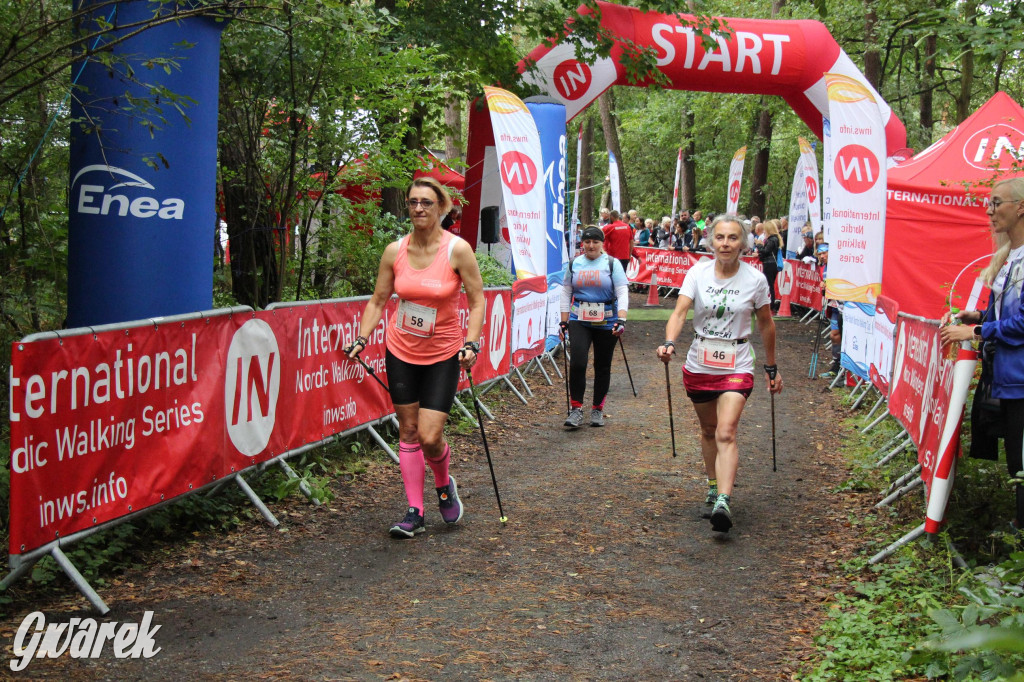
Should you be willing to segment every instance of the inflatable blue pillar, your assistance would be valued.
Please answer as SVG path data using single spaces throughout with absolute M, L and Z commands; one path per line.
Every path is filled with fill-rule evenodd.
M 563 273 L 568 261 L 567 249 L 565 240 L 567 167 L 566 107 L 555 99 L 545 96 L 533 96 L 524 100 L 537 126 L 540 138 L 543 164 L 543 179 L 545 187 L 547 226 L 547 281 L 549 302 L 546 326 L 548 332 L 545 351 L 549 351 L 558 344 L 557 327 L 560 317 L 557 304 L 551 305 L 552 299 L 557 301 L 557 290 L 561 290 Z
M 193 17 L 148 28 L 112 49 L 126 63 L 108 67 L 95 60 L 73 66 L 75 75 L 82 69 L 71 112 L 68 265 L 68 327 L 90 326 L 204 310 L 212 307 L 213 245 L 216 226 L 216 174 L 220 35 L 225 23 L 203 17 Z M 155 4 L 144 0 L 110 3 L 94 0 L 79 0 L 76 9 L 96 8 L 97 19 L 108 20 L 117 28 L 153 19 Z M 176 63 L 167 74 L 161 64 L 149 69 L 143 62 L 152 58 L 170 58 Z M 183 99 L 184 117 L 166 96 L 156 97 L 154 86 Z M 108 42 L 121 34 L 139 30 L 137 26 L 100 38 Z M 81 23 L 83 34 L 96 29 L 94 22 Z M 134 79 L 126 76 L 126 65 L 134 72 Z

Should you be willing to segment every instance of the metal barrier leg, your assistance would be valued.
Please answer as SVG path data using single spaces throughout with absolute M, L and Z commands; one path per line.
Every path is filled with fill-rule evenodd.
M 892 451 L 886 455 L 875 464 L 876 468 L 884 465 L 912 444 L 912 441 L 909 437 Z
M 845 375 L 846 371 L 840 367 L 840 370 L 829 386 L 829 389 L 834 389 L 838 385 L 840 381 L 845 379 Z
M 399 462 L 399 458 L 389 445 L 372 426 L 368 426 L 367 429 L 372 437 L 377 443 L 389 456 L 397 465 Z M 392 418 L 395 422 L 396 427 L 397 429 L 397 420 L 393 416 Z
M 869 382 L 864 382 L 867 384 L 867 388 L 857 399 L 851 407 L 851 411 L 855 411 L 860 405 L 864 398 L 873 390 L 873 385 Z
M 482 401 L 479 401 L 480 407 L 483 412 L 489 421 L 494 421 L 495 419 L 493 414 Z
M 883 411 L 883 413 L 861 430 L 861 434 L 865 435 L 872 429 L 886 419 L 889 415 L 887 411 Z M 884 397 L 879 400 L 879 405 L 884 401 Z M 871 417 L 870 412 L 868 417 Z
M 529 397 L 534 397 L 534 394 L 528 384 L 524 376 L 518 367 L 514 367 L 513 370 L 523 385 L 524 389 L 526 393 Z M 548 381 L 548 385 L 551 385 L 550 378 Z
M 321 502 L 314 498 L 311 490 L 305 481 L 300 480 L 298 487 L 307 499 L 315 505 L 319 506 Z M 288 478 L 292 480 L 301 479 L 284 459 L 278 459 L 277 462 Z
M 873 454 L 873 456 L 877 457 L 902 440 L 909 436 L 905 428 L 901 427 L 899 432 L 892 437 Z
M 901 547 L 911 542 L 921 536 L 925 533 L 925 523 L 922 524 L 899 539 L 874 556 L 869 560 L 869 564 L 874 564 L 878 563 L 891 555 Z
M 541 372 L 546 382 L 549 386 L 552 385 L 552 381 L 543 366 L 540 357 L 534 359 L 534 361 Z
M 460 401 L 455 396 L 454 400 L 454 404 L 467 419 L 476 427 L 480 426 L 474 417 Z
M 68 577 L 70 578 L 80 592 L 101 615 L 106 615 L 110 610 L 109 608 L 98 594 L 84 578 L 77 569 L 59 547 L 55 546 L 50 552 L 50 554 Z
M 240 474 L 233 477 L 235 482 L 242 490 L 252 503 L 261 513 L 271 526 L 276 527 L 280 525 L 280 523 L 271 511 L 266 506 L 260 498 L 252 489 Z
M 917 464 L 909 471 L 891 483 L 889 487 L 885 491 L 882 495 L 887 495 L 896 489 L 902 486 L 911 479 L 919 475 L 922 468 L 921 464 Z
M 545 354 L 545 355 L 551 363 L 555 372 L 560 379 L 563 378 L 562 371 L 558 364 L 555 360 L 553 351 Z
M 923 479 L 918 476 L 908 484 L 898 489 L 884 498 L 873 507 L 877 509 L 888 506 L 908 493 L 917 487 L 923 484 Z
M 506 384 L 513 393 L 524 405 L 528 405 L 528 401 L 526 399 L 518 390 L 515 386 L 509 379 L 507 376 L 501 377 L 502 381 Z
M 805 324 L 810 322 L 811 318 L 820 312 L 813 309 L 811 309 L 801 318 L 800 322 Z

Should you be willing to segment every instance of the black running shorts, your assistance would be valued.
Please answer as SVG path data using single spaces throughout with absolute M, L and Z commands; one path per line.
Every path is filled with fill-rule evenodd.
M 386 351 L 385 364 L 391 398 L 394 405 L 408 405 L 418 403 L 420 408 L 428 409 L 449 413 L 453 404 L 460 376 L 459 352 L 449 359 L 426 365 L 419 365 L 406 362 L 395 357 L 390 351 Z

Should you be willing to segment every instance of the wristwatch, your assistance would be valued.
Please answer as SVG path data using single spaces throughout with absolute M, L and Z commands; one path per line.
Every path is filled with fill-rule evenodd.
M 480 347 L 478 343 L 471 341 L 466 341 L 463 348 L 468 348 L 474 352 L 474 354 L 479 354 L 480 350 Z

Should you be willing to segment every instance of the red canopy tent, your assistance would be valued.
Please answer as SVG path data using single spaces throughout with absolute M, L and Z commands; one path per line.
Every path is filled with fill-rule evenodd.
M 991 254 L 993 247 L 986 210 L 988 203 L 988 186 L 995 179 L 1023 174 L 1017 159 L 1024 160 L 1024 109 L 1004 92 L 997 92 L 992 98 L 952 131 L 925 150 L 899 165 L 888 170 L 886 232 L 883 266 L 882 293 L 898 301 L 901 311 L 937 319 L 948 307 L 947 299 L 951 286 L 963 268 L 974 260 Z M 971 267 L 957 285 L 954 305 L 961 305 L 975 278 L 978 268 Z

